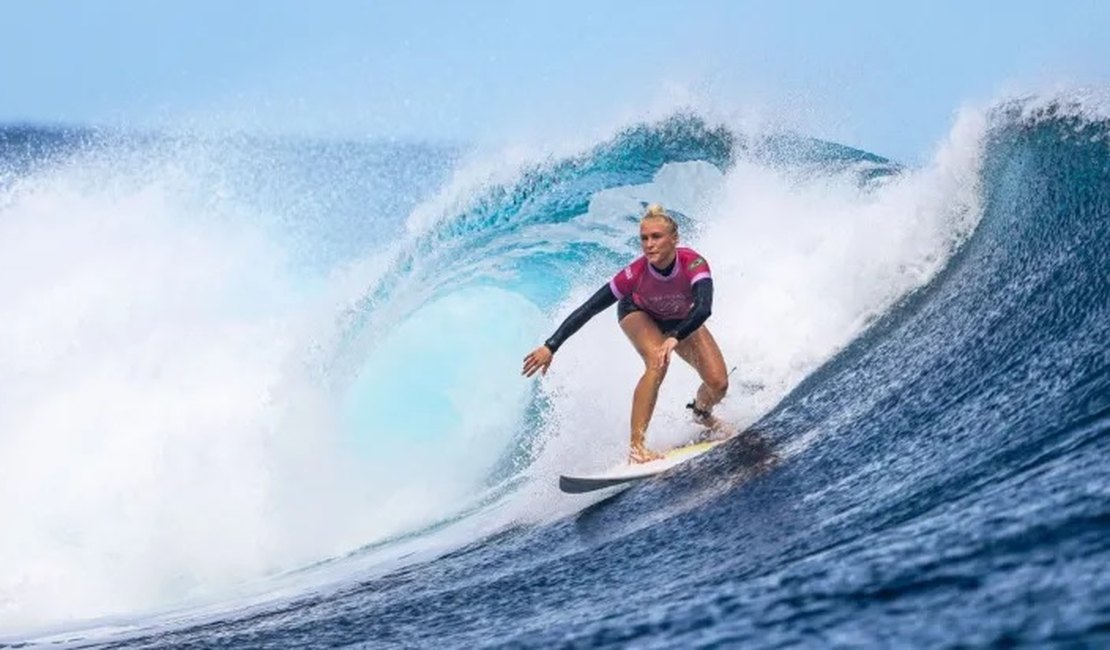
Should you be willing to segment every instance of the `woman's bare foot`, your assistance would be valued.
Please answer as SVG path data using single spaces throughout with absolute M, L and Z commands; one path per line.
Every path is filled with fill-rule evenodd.
M 728 439 L 737 433 L 736 429 L 730 424 L 703 410 L 694 408 L 694 402 L 691 402 L 686 408 L 693 410 L 693 421 L 706 429 L 696 437 L 694 441 L 699 442 L 718 441 Z
M 663 455 L 648 448 L 642 443 L 638 444 L 632 444 L 630 452 L 630 463 L 643 463 L 655 460 L 664 459 Z
M 735 428 L 730 424 L 711 415 L 700 423 L 707 428 L 704 437 L 705 441 L 717 441 L 726 439 L 734 436 L 737 432 Z

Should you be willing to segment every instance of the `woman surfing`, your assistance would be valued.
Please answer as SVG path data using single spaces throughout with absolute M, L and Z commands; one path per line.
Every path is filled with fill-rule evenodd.
M 687 405 L 698 423 L 718 433 L 723 428 L 712 414 L 712 408 L 727 394 L 728 374 L 718 345 L 704 324 L 712 310 L 713 284 L 708 262 L 693 249 L 679 247 L 678 225 L 659 204 L 648 207 L 640 222 L 640 239 L 643 255 L 619 272 L 567 318 L 546 342 L 525 356 L 522 374 L 529 378 L 538 371 L 545 374 L 560 346 L 594 316 L 616 303 L 619 325 L 643 360 L 645 369 L 634 391 L 631 415 L 630 461 L 640 463 L 663 457 L 646 446 L 645 438 L 661 384 L 667 372 L 671 351 L 675 352 L 697 371 L 702 381 L 694 400 Z

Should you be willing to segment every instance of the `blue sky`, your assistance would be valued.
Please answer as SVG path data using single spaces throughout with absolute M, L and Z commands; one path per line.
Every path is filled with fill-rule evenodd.
M 494 143 L 574 134 L 608 125 L 677 96 L 695 95 L 717 112 L 774 119 L 800 131 L 909 161 L 923 159 L 947 132 L 956 109 L 1017 93 L 1048 91 L 1061 85 L 1110 85 L 1110 2 L 1083 0 L 989 2 L 976 0 L 905 3 L 887 1 L 803 2 L 693 1 L 689 2 L 517 1 L 454 3 L 255 0 L 125 1 L 5 0 L 0 48 L 0 121 L 223 129 L 349 137 L 443 138 Z

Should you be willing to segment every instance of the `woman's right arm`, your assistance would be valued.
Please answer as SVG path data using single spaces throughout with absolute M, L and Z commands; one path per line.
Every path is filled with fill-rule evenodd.
M 607 282 L 585 302 L 572 312 L 545 343 L 525 357 L 522 374 L 529 377 L 539 369 L 545 374 L 551 362 L 552 356 L 567 339 L 575 333 L 589 320 L 615 303 L 617 299 Z
M 618 301 L 607 283 L 599 289 L 585 302 L 567 317 L 552 336 L 545 341 L 545 345 L 554 354 L 561 345 L 591 319 Z

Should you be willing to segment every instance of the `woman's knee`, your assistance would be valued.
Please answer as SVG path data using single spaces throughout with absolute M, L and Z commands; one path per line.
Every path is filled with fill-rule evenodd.
M 656 367 L 654 361 L 645 359 L 645 367 L 643 375 L 644 379 L 660 384 L 666 376 L 668 367 L 666 365 L 661 368 Z
M 726 395 L 729 387 L 729 383 L 727 374 L 722 376 L 716 376 L 705 379 L 706 386 L 715 393 L 722 397 Z

